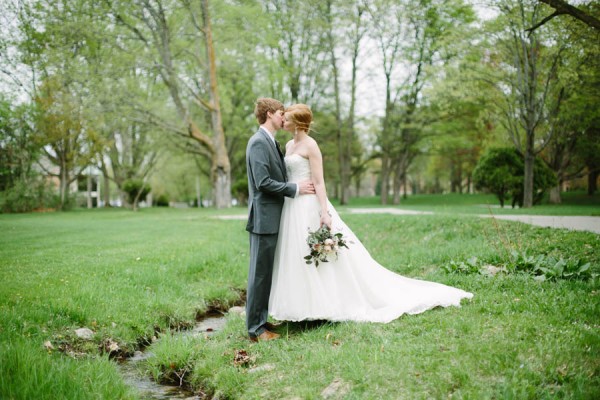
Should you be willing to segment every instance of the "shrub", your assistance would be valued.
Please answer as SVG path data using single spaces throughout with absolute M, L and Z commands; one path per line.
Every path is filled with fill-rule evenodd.
M 144 201 L 151 190 L 151 188 L 148 184 L 144 184 L 143 180 L 135 179 L 131 179 L 123 182 L 121 190 L 127 194 L 129 204 L 134 204 L 135 200 L 139 193 L 138 201 Z
M 497 148 L 495 149 L 490 149 L 479 161 L 473 172 L 473 180 L 477 189 L 486 189 L 490 192 L 496 195 L 503 208 L 505 201 L 512 198 L 512 208 L 517 204 L 522 205 L 523 199 L 524 171 L 524 161 L 515 148 Z M 546 190 L 556 185 L 556 178 L 554 174 L 540 159 L 536 159 L 534 163 L 534 196 L 533 200 L 534 204 L 538 204 L 541 200 Z
M 53 193 L 53 188 L 42 180 L 33 180 L 31 181 L 19 181 L 13 186 L 3 192 L 0 208 L 4 213 L 16 213 L 29 212 L 33 210 L 55 208 L 58 203 L 57 196 Z
M 486 189 L 496 195 L 502 207 L 504 207 L 504 203 L 509 197 L 511 193 L 518 189 L 519 185 L 523 185 L 523 174 L 522 161 L 517 153 L 514 149 L 505 148 L 499 149 L 490 149 L 486 154 L 482 156 L 473 172 L 473 180 L 477 189 Z
M 165 194 L 160 194 L 155 198 L 154 205 L 158 207 L 168 207 L 169 205 L 169 199 L 167 195 Z
M 248 182 L 245 176 L 243 178 L 236 180 L 233 184 L 231 189 L 233 194 L 240 204 L 246 204 L 249 195 L 248 188 Z

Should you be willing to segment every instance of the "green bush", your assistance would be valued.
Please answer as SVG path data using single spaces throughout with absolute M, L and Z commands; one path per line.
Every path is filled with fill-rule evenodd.
M 0 209 L 5 213 L 15 213 L 30 212 L 39 209 L 47 209 L 57 207 L 58 202 L 57 197 L 53 192 L 51 186 L 40 180 L 34 180 L 32 181 L 19 181 L 12 187 L 4 191 L 0 205 Z
M 129 204 L 134 204 L 136 197 L 140 193 L 138 201 L 144 201 L 151 190 L 151 187 L 147 184 L 145 184 L 142 180 L 136 179 L 125 180 L 121 188 L 127 195 Z
M 524 161 L 515 148 L 495 148 L 488 151 L 479 161 L 473 172 L 473 180 L 477 189 L 485 189 L 496 195 L 502 207 L 504 207 L 505 200 L 512 199 L 512 208 L 517 204 L 522 205 L 523 201 L 524 169 Z M 556 185 L 556 178 L 554 174 L 540 159 L 536 159 L 534 163 L 534 192 L 533 203 L 537 204 L 541 201 L 546 190 Z
M 246 204 L 249 195 L 248 188 L 248 182 L 245 176 L 243 178 L 236 180 L 233 184 L 231 189 L 234 196 L 240 204 Z
M 154 205 L 158 207 L 168 207 L 169 205 L 169 199 L 167 195 L 165 194 L 159 194 L 154 201 Z

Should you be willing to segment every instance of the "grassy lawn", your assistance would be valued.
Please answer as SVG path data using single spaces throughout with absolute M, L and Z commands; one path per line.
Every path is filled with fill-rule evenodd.
M 405 206 L 440 211 L 434 215 L 408 216 L 344 214 L 345 220 L 381 264 L 401 274 L 460 287 L 476 294 L 460 308 L 436 309 L 417 316 L 404 316 L 389 324 L 332 323 L 283 325 L 283 341 L 253 344 L 246 339 L 244 323 L 240 316 L 230 315 L 224 330 L 208 339 L 183 337 L 169 332 L 192 325 L 197 316 L 213 306 L 227 308 L 239 301 L 239 291 L 247 285 L 248 239 L 244 221 L 213 218 L 223 214 L 243 214 L 245 210 L 145 209 L 136 213 L 123 210 L 101 210 L 0 216 L 0 399 L 135 399 L 138 395 L 123 383 L 113 360 L 108 355 L 107 344 L 117 343 L 119 356 L 147 346 L 155 355 L 145 366 L 158 380 L 169 380 L 178 372 L 193 389 L 231 399 L 290 398 L 317 398 L 333 382 L 339 398 L 360 399 L 400 398 L 413 399 L 428 398 L 587 399 L 600 398 L 600 286 L 599 280 L 540 282 L 525 274 L 487 276 L 450 274 L 440 268 L 452 261 L 463 261 L 473 256 L 489 263 L 500 263 L 512 250 L 587 260 L 596 274 L 600 273 L 600 234 L 542 228 L 466 215 L 481 202 L 448 197 L 443 200 L 415 196 Z M 599 211 L 596 205 L 575 204 L 560 206 L 574 215 L 590 215 Z M 234 365 L 235 352 L 244 349 L 250 358 L 247 366 Z M 79 339 L 73 331 L 84 326 L 94 331 L 92 340 Z M 548 206 L 553 214 L 558 215 L 558 206 Z M 377 206 L 363 199 L 362 206 Z

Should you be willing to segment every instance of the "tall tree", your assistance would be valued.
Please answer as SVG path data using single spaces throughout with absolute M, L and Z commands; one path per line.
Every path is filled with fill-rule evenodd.
M 88 166 L 98 151 L 96 136 L 95 132 L 86 123 L 81 106 L 81 100 L 71 94 L 59 77 L 48 77 L 39 90 L 39 94 L 35 99 L 40 111 L 37 121 L 37 133 L 36 140 L 41 144 L 47 158 L 53 166 L 57 168 L 57 172 L 41 163 L 48 175 L 57 177 L 59 181 L 59 193 L 61 210 L 70 206 L 70 186 Z
M 274 96 L 284 101 L 307 103 L 317 108 L 316 102 L 320 99 L 317 95 L 322 93 L 321 85 L 325 77 L 324 72 L 329 61 L 326 49 L 326 24 L 319 10 L 322 1 L 316 0 L 308 0 L 300 2 L 289 0 L 265 0 L 264 5 L 264 10 L 271 18 L 268 27 L 269 35 L 276 35 L 270 38 L 264 51 L 269 55 L 276 64 L 278 71 L 269 77 L 272 81 L 272 92 Z
M 495 42 L 495 48 L 500 52 L 501 64 L 497 74 L 490 82 L 505 99 L 500 107 L 503 117 L 502 121 L 510 135 L 514 144 L 524 158 L 524 173 L 523 206 L 527 208 L 533 206 L 534 161 L 537 155 L 545 148 L 556 131 L 551 116 L 557 112 L 556 107 L 560 104 L 561 88 L 558 78 L 562 54 L 565 47 L 565 42 L 553 43 L 545 39 L 543 30 L 536 30 L 530 34 L 525 31 L 527 27 L 535 24 L 540 18 L 541 6 L 533 0 L 503 0 L 497 4 L 502 14 L 496 22 L 498 30 L 498 38 Z
M 113 2 L 105 0 L 116 21 L 131 32 L 136 40 L 142 43 L 153 63 L 147 67 L 157 70 L 168 91 L 178 117 L 174 122 L 164 122 L 162 118 L 155 116 L 154 121 L 163 121 L 159 124 L 164 128 L 169 127 L 174 134 L 193 139 L 199 144 L 199 150 L 211 165 L 211 178 L 216 208 L 231 207 L 231 175 L 229 158 L 223 129 L 217 71 L 216 53 L 213 36 L 208 0 L 193 2 L 189 0 L 142 0 Z M 189 46 L 190 40 L 195 46 Z
M 560 203 L 561 183 L 584 175 L 588 174 L 588 189 L 593 192 L 600 163 L 600 150 L 594 139 L 594 131 L 600 120 L 600 48 L 597 33 L 586 26 L 568 19 L 560 19 L 551 24 L 553 37 L 564 37 L 564 41 L 569 43 L 562 58 L 563 66 L 560 71 L 560 78 L 563 95 L 559 98 L 561 102 L 554 116 L 557 133 L 543 153 L 543 157 L 556 173 L 560 184 L 550 192 L 550 202 Z
M 37 141 L 44 150 L 48 163 L 42 164 L 50 175 L 56 175 L 60 180 L 59 190 L 62 209 L 67 206 L 69 198 L 69 187 L 95 156 L 98 150 L 98 138 L 95 130 L 85 112 L 88 91 L 87 82 L 91 75 L 91 71 L 87 56 L 96 50 L 98 41 L 92 30 L 97 17 L 94 4 L 89 3 L 84 0 L 51 2 L 41 0 L 21 4 L 17 9 L 20 33 L 19 48 L 24 49 L 22 62 L 30 68 L 32 79 L 30 94 L 37 105 Z
M 374 25 L 373 36 L 381 53 L 383 73 L 385 78 L 385 106 L 380 135 L 378 135 L 378 146 L 380 150 L 381 166 L 381 204 L 388 204 L 389 182 L 392 170 L 392 147 L 394 142 L 392 121 L 394 112 L 398 99 L 393 93 L 393 74 L 401 60 L 401 45 L 406 29 L 402 20 L 402 5 L 398 4 L 394 6 L 394 2 L 388 1 L 379 1 L 368 6 L 368 12 Z
M 352 152 L 356 137 L 355 133 L 356 101 L 358 59 L 361 47 L 361 42 L 366 33 L 365 18 L 365 7 L 361 1 L 347 2 L 336 2 L 328 0 L 324 4 L 323 16 L 327 24 L 326 36 L 333 80 L 334 115 L 336 122 L 335 129 L 338 154 L 339 175 L 340 181 L 338 197 L 341 205 L 347 204 L 352 174 Z M 347 113 L 343 110 L 344 106 L 342 100 L 342 86 L 340 66 L 344 53 L 349 53 L 351 62 L 350 95 L 349 105 Z
M 448 51 L 449 38 L 456 37 L 459 30 L 473 20 L 472 8 L 460 0 L 452 1 L 422 0 L 417 2 L 379 2 L 369 7 L 382 57 L 386 88 L 385 111 L 380 139 L 380 145 L 382 156 L 382 186 L 381 200 L 384 204 L 388 202 L 389 178 L 392 177 L 393 200 L 395 204 L 399 203 L 401 187 L 407 187 L 407 172 L 411 164 L 420 152 L 418 145 L 426 134 L 424 115 L 420 110 L 424 104 L 423 90 L 433 77 L 432 68 L 435 64 L 443 64 L 451 55 Z M 402 66 L 403 76 L 399 80 L 400 68 Z
M 214 15 L 218 16 L 213 25 L 214 34 L 220 48 L 224 49 L 219 56 L 219 76 L 223 123 L 231 166 L 232 182 L 232 192 L 243 202 L 247 194 L 247 179 L 245 163 L 245 153 L 247 141 L 251 133 L 255 131 L 257 123 L 253 111 L 256 98 L 264 96 L 276 96 L 270 92 L 271 87 L 268 81 L 276 65 L 273 61 L 266 62 L 262 50 L 266 43 L 274 39 L 279 34 L 265 29 L 271 22 L 271 16 L 265 13 L 260 2 L 214 2 Z M 244 40 L 240 40 L 240 30 L 244 32 L 243 36 Z
M 600 119 L 600 94 L 598 90 L 599 82 L 593 83 L 589 79 L 598 80 L 598 76 L 590 75 L 586 68 L 581 67 L 588 63 L 584 62 L 579 66 L 571 64 L 563 79 L 563 95 L 556 100 L 561 102 L 555 114 L 551 116 L 554 129 L 556 133 L 552 138 L 547 147 L 542 153 L 542 157 L 556 174 L 558 183 L 550 192 L 550 202 L 557 204 L 561 202 L 561 196 L 562 184 L 566 181 L 581 177 L 586 166 L 593 164 L 592 158 L 586 157 L 598 152 L 599 148 L 587 139 Z M 593 173 L 598 167 L 593 167 L 588 170 Z M 579 57 L 570 61 L 580 63 Z M 587 158 L 592 163 L 585 163 Z M 600 156 L 596 156 L 596 160 L 600 160 Z M 582 148 L 582 142 L 586 144 Z
M 33 167 L 37 161 L 41 150 L 34 140 L 35 132 L 32 116 L 33 112 L 32 108 L 28 104 L 16 106 L 10 101 L 0 97 L 0 191 L 8 190 L 20 183 L 29 184 L 34 171 Z

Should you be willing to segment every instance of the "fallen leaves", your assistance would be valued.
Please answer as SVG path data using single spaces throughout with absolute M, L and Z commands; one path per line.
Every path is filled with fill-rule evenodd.
M 246 350 L 242 349 L 238 349 L 234 350 L 234 356 L 233 363 L 235 366 L 242 367 L 248 367 L 251 360 Z
M 108 338 L 103 341 L 102 346 L 102 350 L 107 353 L 109 354 L 117 352 L 121 349 L 120 348 L 117 342 L 114 341 L 110 338 Z

